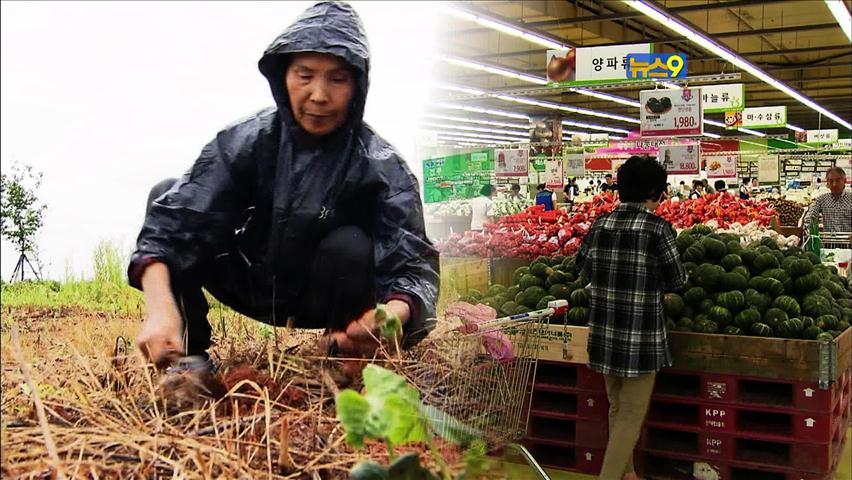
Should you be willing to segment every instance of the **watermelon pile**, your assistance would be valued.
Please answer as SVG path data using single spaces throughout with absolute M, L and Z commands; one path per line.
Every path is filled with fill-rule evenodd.
M 458 301 L 474 304 L 481 303 L 494 308 L 499 316 L 510 316 L 545 308 L 550 301 L 560 299 L 567 300 L 571 307 L 568 312 L 569 323 L 573 325 L 586 325 L 589 315 L 589 302 L 588 295 L 584 287 L 588 284 L 588 280 L 578 276 L 574 256 L 569 257 L 557 256 L 553 257 L 539 256 L 530 265 L 517 268 L 512 275 L 512 286 L 493 285 L 485 292 L 471 290 Z
M 838 275 L 835 268 L 822 265 L 816 255 L 796 247 L 781 249 L 773 239 L 765 238 L 743 248 L 737 235 L 715 233 L 704 224 L 682 231 L 677 238 L 677 247 L 690 277 L 688 284 L 680 291 L 667 294 L 664 300 L 667 327 L 671 330 L 736 335 L 808 339 L 834 338 L 851 325 L 852 319 L 852 289 L 847 279 Z

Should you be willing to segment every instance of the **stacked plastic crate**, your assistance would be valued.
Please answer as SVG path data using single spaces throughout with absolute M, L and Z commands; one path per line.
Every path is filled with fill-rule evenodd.
M 732 480 L 764 478 L 783 480 L 830 480 L 840 460 L 849 424 L 852 372 L 848 369 L 827 389 L 820 389 L 817 383 L 693 372 L 666 370 L 659 373 L 641 438 L 637 460 L 640 471 L 650 478 L 696 478 L 720 480 Z
M 582 364 L 539 360 L 530 406 L 527 435 L 523 443 L 542 466 L 597 475 L 600 470 L 608 437 L 608 404 L 603 377 Z

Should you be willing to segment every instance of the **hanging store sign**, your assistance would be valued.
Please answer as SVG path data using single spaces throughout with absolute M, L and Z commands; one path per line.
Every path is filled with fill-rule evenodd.
M 774 185 L 778 184 L 780 180 L 779 157 L 778 155 L 762 155 L 758 157 L 758 182 L 762 185 Z
M 618 174 L 618 170 L 623 164 L 627 162 L 627 159 L 613 159 L 612 162 L 612 168 L 611 172 L 615 179 L 617 180 Z
M 548 86 L 569 86 L 614 83 L 636 81 L 627 75 L 628 55 L 639 53 L 648 54 L 652 53 L 652 45 L 649 43 L 639 44 L 607 46 L 551 50 L 547 50 L 546 65 Z
M 684 78 L 687 76 L 687 58 L 685 54 L 679 53 L 670 53 L 666 54 L 656 53 L 644 54 L 646 53 L 632 53 L 627 55 L 627 78 L 632 79 L 651 79 Z
M 526 149 L 497 149 L 494 151 L 495 159 L 495 175 L 498 177 L 527 177 L 529 170 L 529 151 Z
M 700 89 L 691 89 L 649 90 L 640 92 L 640 132 L 642 136 L 699 136 L 703 134 L 702 102 Z
M 571 145 L 577 146 L 588 147 L 607 146 L 609 139 L 608 134 L 604 133 L 602 134 L 573 134 L 571 138 Z
M 567 177 L 581 177 L 585 176 L 585 158 L 584 154 L 566 154 L 564 157 L 564 175 Z
M 700 148 L 698 144 L 692 144 L 688 145 L 683 145 L 661 146 L 659 149 L 659 155 L 657 159 L 663 166 L 669 175 L 698 174 L 700 162 Z
M 545 155 L 549 156 L 556 155 L 561 147 L 562 141 L 562 125 L 560 116 L 551 116 L 547 117 L 530 117 L 530 139 L 533 155 Z
M 831 144 L 838 143 L 839 135 L 838 129 L 826 129 L 822 130 L 809 130 L 802 132 L 796 132 L 796 141 L 799 143 L 803 143 L 816 145 Z
M 782 128 L 787 126 L 786 106 L 777 106 L 775 107 L 760 107 L 746 108 L 739 112 L 725 112 L 725 123 L 726 129 L 734 129 L 743 127 L 750 128 Z
M 742 111 L 745 107 L 745 89 L 744 84 L 727 84 L 723 85 L 709 85 L 701 87 L 701 91 L 704 113 L 717 113 Z
M 552 159 L 548 159 L 545 163 L 545 183 L 548 188 L 561 188 L 563 185 L 563 163 L 561 158 L 554 158 Z
M 708 180 L 710 178 L 733 178 L 737 177 L 737 173 L 736 169 L 737 163 L 737 155 L 713 155 L 709 156 L 703 156 Z

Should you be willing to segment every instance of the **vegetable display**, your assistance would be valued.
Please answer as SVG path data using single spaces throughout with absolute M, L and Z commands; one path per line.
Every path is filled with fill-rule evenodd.
M 852 320 L 852 287 L 847 279 L 838 275 L 836 269 L 821 264 L 818 257 L 795 246 L 783 248 L 771 237 L 749 243 L 743 248 L 739 237 L 730 233 L 715 233 L 705 224 L 681 232 L 677 239 L 677 246 L 690 278 L 683 290 L 665 295 L 664 308 L 668 328 L 678 331 L 806 339 L 833 338 L 849 327 Z
M 801 218 L 804 212 L 804 207 L 796 202 L 784 199 L 771 199 L 770 204 L 777 210 L 782 226 L 797 226 L 800 218 Z
M 573 255 L 578 250 L 582 240 L 596 218 L 615 209 L 619 203 L 608 193 L 595 196 L 592 201 L 575 204 L 572 211 L 556 210 L 545 212 L 543 206 L 532 206 L 518 213 L 501 217 L 497 223 L 485 226 L 484 232 L 455 233 L 436 245 L 442 254 L 448 256 L 471 256 L 521 258 L 531 260 L 540 256 Z M 767 236 L 773 236 L 785 245 L 798 244 L 798 237 L 781 237 L 775 232 L 762 228 L 770 224 L 776 213 L 766 202 L 742 201 L 730 195 L 708 195 L 701 199 L 678 202 L 665 201 L 659 206 L 656 213 L 672 223 L 677 228 L 686 228 L 705 223 L 711 225 L 711 229 L 727 229 L 746 238 L 745 243 Z

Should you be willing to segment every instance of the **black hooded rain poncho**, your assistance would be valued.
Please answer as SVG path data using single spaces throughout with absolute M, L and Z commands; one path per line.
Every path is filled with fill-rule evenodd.
M 303 300 L 305 275 L 321 238 L 341 226 L 355 225 L 372 238 L 376 297 L 380 299 L 399 293 L 415 301 L 406 331 L 423 326 L 424 319 L 434 315 L 439 283 L 437 252 L 426 237 L 418 184 L 397 151 L 362 120 L 368 88 L 369 52 L 365 31 L 355 11 L 347 4 L 322 2 L 308 9 L 267 48 L 259 62 L 259 69 L 268 80 L 276 105 L 223 129 L 205 148 L 189 171 L 150 205 L 128 271 L 131 285 L 140 289 L 143 267 L 156 260 L 167 264 L 175 291 L 198 284 L 235 310 L 259 320 L 283 324 L 284 317 L 296 315 L 295 326 L 322 328 L 328 325 L 314 324 L 314 319 L 297 318 L 298 304 Z M 356 86 L 346 123 L 323 139 L 311 138 L 293 120 L 284 78 L 290 55 L 297 52 L 318 52 L 336 55 L 353 69 Z

